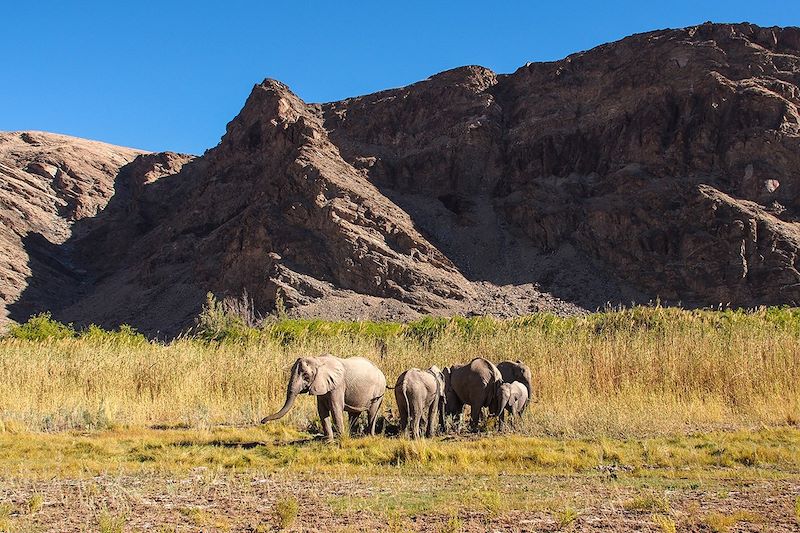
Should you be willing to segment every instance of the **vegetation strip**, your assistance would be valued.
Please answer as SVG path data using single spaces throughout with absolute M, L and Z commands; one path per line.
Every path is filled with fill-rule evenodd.
M 468 473 L 472 475 L 521 474 L 540 472 L 561 473 L 591 473 L 599 476 L 648 475 L 656 471 L 675 477 L 690 477 L 699 469 L 712 476 L 800 477 L 800 429 L 773 429 L 638 439 L 564 439 L 490 434 L 486 437 L 445 437 L 422 441 L 373 437 L 343 439 L 333 446 L 281 425 L 269 429 L 217 429 L 213 431 L 128 429 L 81 434 L 72 432 L 52 434 L 30 433 L 0 435 L 0 446 L 5 451 L 0 460 L 0 470 L 8 475 L 16 471 L 48 474 L 73 475 L 77 473 L 130 472 L 152 469 L 164 472 L 183 472 L 199 467 L 216 467 L 238 471 L 256 470 L 302 472 L 374 473 L 411 470 L 424 473 Z

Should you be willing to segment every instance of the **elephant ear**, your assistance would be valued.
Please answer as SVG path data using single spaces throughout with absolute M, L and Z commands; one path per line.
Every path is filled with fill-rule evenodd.
M 500 371 L 497 366 L 489 362 L 490 368 L 495 382 L 502 383 L 503 379 L 502 375 Z
M 316 374 L 309 387 L 309 393 L 312 395 L 323 395 L 328 393 L 342 384 L 344 380 L 344 367 L 338 359 L 332 356 L 324 356 L 317 359 L 319 363 Z
M 451 375 L 451 371 L 452 373 L 451 367 L 446 367 L 441 370 L 441 372 L 443 381 L 445 384 L 445 386 L 449 386 Z
M 434 377 L 436 381 L 437 385 L 437 389 L 438 397 L 443 398 L 445 397 L 445 377 L 444 371 L 440 369 L 435 365 L 432 365 L 428 370 Z

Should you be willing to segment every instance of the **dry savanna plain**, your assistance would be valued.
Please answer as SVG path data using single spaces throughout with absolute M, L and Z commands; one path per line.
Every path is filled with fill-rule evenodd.
M 800 527 L 800 309 L 778 309 L 689 311 L 657 306 L 615 310 L 568 318 L 543 314 L 509 320 L 428 318 L 407 324 L 315 321 L 273 317 L 253 327 L 211 299 L 194 332 L 169 342 L 148 340 L 127 328 L 111 332 L 92 327 L 78 332 L 41 315 L 13 328 L 0 341 L 0 531 L 380 531 L 797 531 Z M 326 353 L 367 356 L 383 370 L 390 384 L 404 368 L 459 363 L 480 355 L 494 361 L 522 359 L 533 370 L 534 401 L 514 430 L 500 430 L 491 418 L 477 434 L 461 426 L 432 439 L 413 441 L 396 436 L 397 410 L 389 390 L 377 437 L 353 435 L 329 444 L 320 439 L 314 399 L 302 395 L 286 418 L 262 427 L 257 421 L 282 404 L 289 370 L 297 355 Z

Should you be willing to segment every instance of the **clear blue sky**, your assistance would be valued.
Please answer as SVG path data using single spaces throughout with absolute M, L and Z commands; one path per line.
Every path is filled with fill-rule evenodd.
M 703 23 L 747 21 L 762 25 L 800 25 L 799 0 L 553 1 L 366 2 L 256 1 L 95 1 L 4 1 L 0 37 L 0 130 L 34 129 L 58 132 L 151 150 L 168 150 L 198 153 L 217 144 L 227 122 L 238 112 L 253 85 L 268 76 L 285 82 L 303 99 L 310 102 L 329 101 L 411 83 L 443 70 L 466 64 L 480 64 L 501 73 L 510 72 L 528 61 L 551 60 L 638 32 Z

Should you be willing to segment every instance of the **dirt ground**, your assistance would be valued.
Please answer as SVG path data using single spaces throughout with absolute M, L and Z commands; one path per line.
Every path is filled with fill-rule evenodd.
M 710 481 L 615 476 L 604 473 L 562 476 L 429 477 L 424 475 L 342 477 L 256 473 L 235 473 L 198 468 L 183 476 L 151 474 L 93 476 L 73 479 L 56 478 L 36 480 L 18 476 L 0 478 L 1 523 L 10 531 L 176 531 L 241 531 L 258 532 L 279 530 L 282 522 L 291 531 L 650 531 L 699 531 L 799 531 L 796 500 L 800 492 L 800 481 L 717 479 Z

